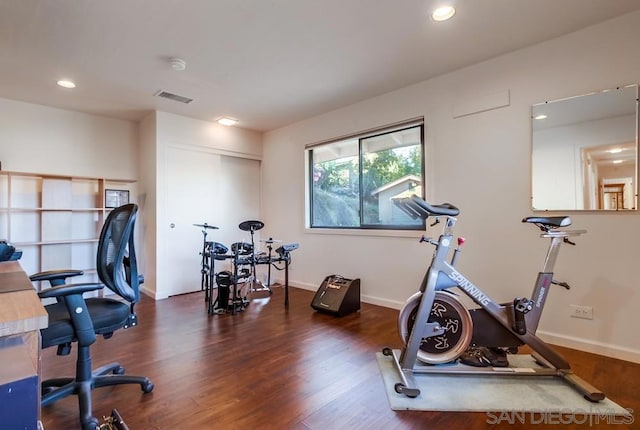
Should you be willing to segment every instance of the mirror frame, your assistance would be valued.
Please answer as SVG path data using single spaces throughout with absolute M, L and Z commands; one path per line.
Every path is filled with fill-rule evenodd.
M 565 211 L 638 212 L 638 181 L 640 174 L 638 155 L 640 121 L 638 83 L 609 89 L 535 104 L 531 106 L 530 116 L 531 134 L 531 209 L 536 212 Z M 611 167 L 614 162 L 629 166 L 629 158 L 634 159 L 633 174 L 627 168 L 622 177 L 604 177 L 606 171 L 620 171 L 620 167 Z M 571 142 L 555 158 L 549 151 L 556 145 L 566 141 Z M 624 106 L 616 107 L 616 92 L 634 89 L 623 94 Z M 548 175 L 548 171 L 565 172 L 566 181 Z M 629 129 L 628 115 L 634 115 L 633 134 Z M 615 151 L 631 154 L 625 157 L 615 156 Z M 542 144 L 546 144 L 545 153 L 540 153 Z M 626 121 L 621 127 L 614 122 Z M 579 144 L 592 138 L 590 144 Z M 633 111 L 630 103 L 632 95 L 634 102 Z M 554 190 L 544 195 L 544 190 Z M 598 144 L 604 137 L 608 140 Z M 605 111 L 597 112 L 594 107 Z M 597 136 L 600 130 L 604 136 Z M 546 133 L 547 140 L 541 140 Z M 630 185 L 632 190 L 624 189 Z M 568 111 L 572 115 L 564 115 Z

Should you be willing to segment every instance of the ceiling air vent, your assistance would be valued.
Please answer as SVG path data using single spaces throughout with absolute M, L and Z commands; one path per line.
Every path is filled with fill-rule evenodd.
M 168 99 L 186 104 L 187 104 L 193 101 L 193 99 L 175 94 L 160 90 L 154 94 L 156 96 Z

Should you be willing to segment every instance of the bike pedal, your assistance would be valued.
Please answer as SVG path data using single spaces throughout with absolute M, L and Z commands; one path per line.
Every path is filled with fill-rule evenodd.
M 533 308 L 533 301 L 525 298 L 519 298 L 514 300 L 514 309 L 518 312 L 525 314 L 532 310 Z

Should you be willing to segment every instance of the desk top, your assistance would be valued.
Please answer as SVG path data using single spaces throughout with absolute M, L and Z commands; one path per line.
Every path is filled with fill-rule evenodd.
M 7 262 L 0 262 L 0 284 L 9 292 L 0 292 L 0 336 L 7 336 L 46 328 L 48 324 L 48 316 L 46 311 L 42 305 L 37 294 L 25 272 L 17 261 L 9 261 Z

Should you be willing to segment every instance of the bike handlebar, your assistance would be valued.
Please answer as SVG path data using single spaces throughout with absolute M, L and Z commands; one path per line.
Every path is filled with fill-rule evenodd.
M 425 220 L 430 216 L 457 216 L 460 212 L 457 207 L 449 203 L 444 203 L 437 205 L 431 205 L 421 198 L 415 195 L 414 196 L 394 200 L 394 203 L 402 210 L 414 219 L 421 218 Z

